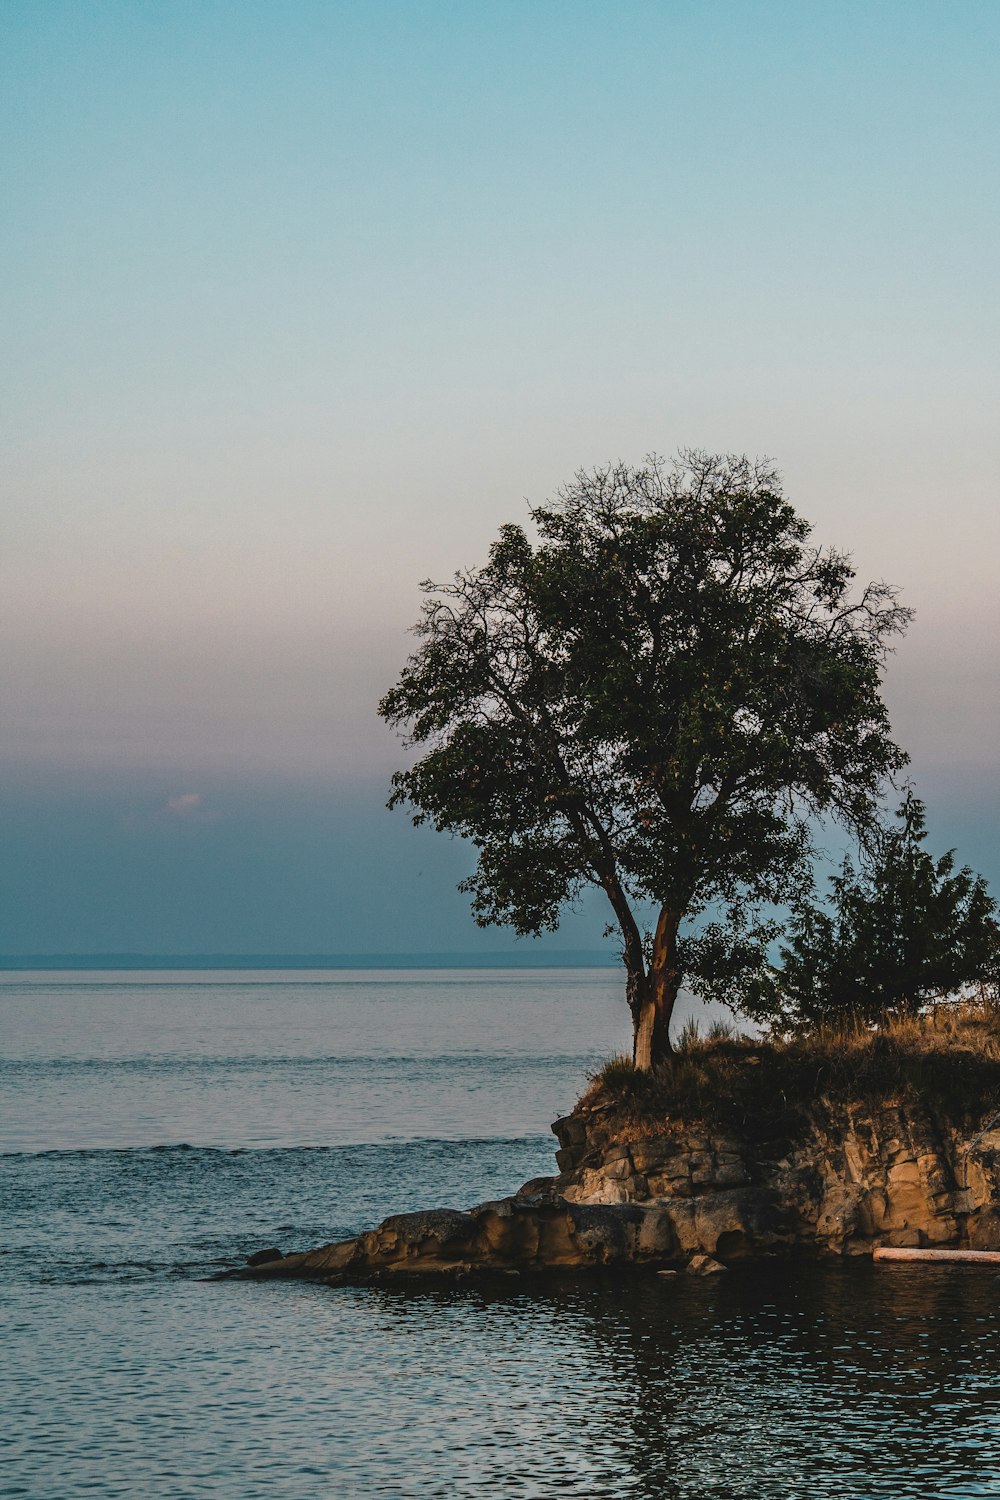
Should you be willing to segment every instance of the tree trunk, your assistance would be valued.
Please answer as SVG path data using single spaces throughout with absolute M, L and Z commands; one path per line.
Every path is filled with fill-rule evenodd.
M 639 1070 L 650 1071 L 673 1051 L 669 1031 L 672 1014 L 683 977 L 679 968 L 677 950 L 678 915 L 664 907 L 660 913 L 654 937 L 651 965 L 638 1006 L 633 1009 L 634 1033 L 634 1063 Z

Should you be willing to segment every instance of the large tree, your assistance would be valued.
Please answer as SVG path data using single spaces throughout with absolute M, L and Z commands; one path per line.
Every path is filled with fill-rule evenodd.
M 883 783 L 906 759 L 891 739 L 879 685 L 888 643 L 909 617 L 883 582 L 857 590 L 849 556 L 811 543 L 809 525 L 794 512 L 771 465 L 689 451 L 669 465 L 658 459 L 579 473 L 552 503 L 531 510 L 535 541 L 517 524 L 502 527 L 485 566 L 458 573 L 447 585 L 426 584 L 418 647 L 379 709 L 422 753 L 394 778 L 390 805 L 409 804 L 415 819 L 468 838 L 478 851 L 477 868 L 465 883 L 479 924 L 507 924 L 523 935 L 556 929 L 561 909 L 591 883 L 605 890 L 621 938 L 638 1068 L 652 1068 L 670 1051 L 669 1021 L 682 981 L 701 993 L 717 993 L 741 967 L 758 965 L 770 930 L 759 914 L 807 881 L 812 819 L 826 813 L 861 831 L 872 824 Z

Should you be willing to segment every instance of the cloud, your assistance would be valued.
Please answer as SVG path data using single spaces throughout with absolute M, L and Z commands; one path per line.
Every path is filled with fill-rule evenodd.
M 223 814 L 207 806 L 201 793 L 190 791 L 176 794 L 168 798 L 158 814 L 160 820 L 181 821 L 185 823 L 209 823 L 219 821 Z
M 185 791 L 170 796 L 154 811 L 143 814 L 129 814 L 122 821 L 122 826 L 127 830 L 134 830 L 162 825 L 198 825 L 216 823 L 222 819 L 223 814 L 207 805 L 201 792 Z
M 195 792 L 186 792 L 169 797 L 161 810 L 161 815 L 192 821 L 197 821 L 203 819 L 207 813 L 203 803 L 202 794 Z

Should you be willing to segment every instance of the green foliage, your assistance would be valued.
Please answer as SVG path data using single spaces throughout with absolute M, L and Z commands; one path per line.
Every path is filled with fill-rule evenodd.
M 806 879 L 812 815 L 825 812 L 858 829 L 870 826 L 883 781 L 906 760 L 890 737 L 879 685 L 888 641 L 909 618 L 885 584 L 871 584 L 857 594 L 848 556 L 810 543 L 810 529 L 785 498 L 773 468 L 741 458 L 686 453 L 670 467 L 655 457 L 639 470 L 622 465 L 579 474 L 555 503 L 532 510 L 537 543 L 515 524 L 502 527 L 485 566 L 458 573 L 449 585 L 426 584 L 418 647 L 379 707 L 386 720 L 405 731 L 420 756 L 394 779 L 390 805 L 409 804 L 415 819 L 470 839 L 479 861 L 465 885 L 479 924 L 505 924 L 526 935 L 557 927 L 561 909 L 589 883 L 605 889 L 620 931 L 631 983 L 644 981 L 647 962 L 635 904 L 651 901 L 671 916 L 670 934 L 711 907 L 724 918 L 699 938 L 680 932 L 670 974 L 708 992 L 759 961 L 771 931 L 756 918 L 759 905 L 787 899 Z
M 953 850 L 936 860 L 922 847 L 926 838 L 924 804 L 908 789 L 897 814 L 897 825 L 884 830 L 879 846 L 861 871 L 846 860 L 839 875 L 833 878 L 830 905 L 823 907 L 804 902 L 796 909 L 790 939 L 781 950 L 781 962 L 758 984 L 756 1008 L 765 1014 L 777 1013 L 786 1029 L 801 1030 L 845 1016 L 876 1022 L 888 1016 L 914 1014 L 929 1002 L 994 979 L 1000 955 L 996 910 L 983 879 L 966 867 L 956 870 Z

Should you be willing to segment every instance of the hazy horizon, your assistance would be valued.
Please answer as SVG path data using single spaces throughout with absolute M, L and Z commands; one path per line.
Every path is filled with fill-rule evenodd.
M 139 952 L 99 953 L 0 954 L 0 970 L 7 972 L 103 971 L 116 972 L 244 971 L 275 972 L 287 971 L 308 972 L 367 970 L 464 970 L 555 968 L 581 969 L 614 967 L 620 961 L 610 949 L 600 950 L 550 949 L 540 952 L 485 951 L 481 953 L 461 952 L 409 952 L 302 954 L 196 953 L 148 954 Z

